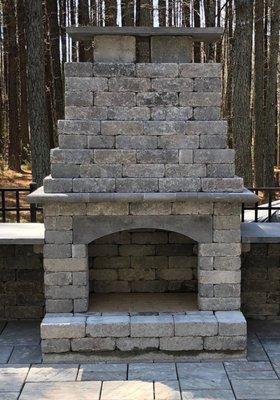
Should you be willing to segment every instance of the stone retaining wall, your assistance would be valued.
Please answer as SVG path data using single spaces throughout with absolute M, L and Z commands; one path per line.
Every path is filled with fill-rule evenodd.
M 19 319 L 41 318 L 44 314 L 43 264 L 42 259 L 42 245 L 0 245 L 0 319 L 4 320 Z
M 193 242 L 187 237 L 172 232 L 156 230 L 136 230 L 132 231 L 126 231 L 104 237 L 93 242 L 88 249 L 90 274 L 90 291 L 97 293 L 134 292 L 196 292 L 197 288 L 197 249 Z

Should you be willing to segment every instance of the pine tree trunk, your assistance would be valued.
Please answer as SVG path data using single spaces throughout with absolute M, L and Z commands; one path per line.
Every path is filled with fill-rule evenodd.
M 45 176 L 49 174 L 50 166 L 50 151 L 48 131 L 48 125 L 45 91 L 44 46 L 43 10 L 41 0 L 25 0 L 25 15 L 26 27 L 27 49 L 27 87 L 28 95 L 29 117 L 31 143 L 32 165 L 32 171 L 33 179 L 39 185 L 41 185 Z
M 159 22 L 159 26 L 166 26 L 166 1 L 164 0 L 159 0 L 158 4 Z
M 8 57 L 7 67 L 8 89 L 8 110 L 9 132 L 8 157 L 8 164 L 10 168 L 16 171 L 21 171 L 21 141 L 19 120 L 19 116 L 18 112 L 19 108 L 19 101 L 18 97 L 19 91 L 19 69 L 18 50 L 16 34 L 16 21 L 15 4 L 14 0 L 5 0 L 3 3 L 3 9 L 4 23 L 6 27 L 7 41 L 7 47 L 6 49 Z
M 78 5 L 78 21 L 79 25 L 85 26 L 89 25 L 89 5 L 88 0 L 79 0 Z M 92 48 L 92 43 L 87 41 L 83 41 L 85 42 L 79 42 L 79 61 L 82 62 L 88 61 L 92 61 L 93 57 Z
M 254 78 L 255 82 L 254 93 L 254 115 L 255 125 L 254 148 L 254 177 L 255 185 L 260 187 L 264 185 L 264 150 L 266 146 L 265 139 L 264 110 L 264 37 L 264 7 L 263 0 L 255 0 L 255 43 L 254 66 Z
M 183 0 L 182 7 L 182 25 L 185 27 L 190 27 L 190 0 Z
M 206 27 L 215 27 L 215 23 L 216 5 L 215 0 L 204 0 L 205 14 L 205 19 Z M 205 43 L 206 59 L 208 61 L 215 61 L 215 44 L 213 43 L 207 43 L 206 45 Z
M 268 64 L 266 99 L 266 122 L 265 127 L 266 135 L 265 158 L 264 166 L 265 174 L 265 186 L 275 186 L 274 173 L 274 167 L 276 163 L 277 128 L 277 71 L 279 51 L 279 39 L 280 17 L 280 5 L 279 0 L 271 0 L 271 29 Z
M 200 0 L 194 0 L 193 3 L 194 24 L 195 27 L 199 27 L 201 26 L 200 9 Z M 194 43 L 194 62 L 201 62 L 201 43 Z
M 66 0 L 59 0 L 59 26 L 61 41 L 62 62 L 63 67 L 64 65 L 64 64 L 66 61 L 66 53 L 67 49 L 66 46 Z M 63 74 L 63 68 L 62 70 L 62 76 Z
M 252 140 L 251 105 L 252 47 L 253 15 L 253 4 L 251 0 L 235 0 L 236 23 L 233 47 L 234 54 L 233 67 L 233 135 L 234 145 L 236 152 L 236 173 L 244 178 L 245 185 L 252 186 L 252 156 L 251 152 Z
M 153 26 L 153 17 L 152 19 L 153 11 L 153 5 L 151 0 L 136 0 L 136 26 Z M 137 37 L 136 47 L 137 51 L 137 58 L 138 62 L 150 62 L 150 45 L 149 38 L 143 37 Z
M 49 34 L 50 44 L 50 49 L 52 68 L 52 74 L 54 93 L 54 100 L 56 115 L 56 119 L 63 119 L 64 115 L 64 91 L 62 79 L 62 75 L 60 59 L 60 35 L 58 21 L 58 15 L 57 0 L 47 0 L 46 3 L 46 7 L 48 19 Z
M 114 0 L 105 0 L 105 25 L 108 26 L 116 26 L 117 20 L 117 2 Z
M 222 43 L 221 41 L 217 43 L 216 44 L 216 53 L 215 60 L 217 63 L 221 63 L 222 55 Z M 217 27 L 221 27 L 221 0 L 217 0 Z
M 70 11 L 70 16 L 71 26 L 75 26 L 76 24 L 76 17 L 76 1 L 74 0 L 68 0 L 69 4 L 68 3 L 68 7 Z M 72 40 L 72 62 L 76 62 L 77 60 L 77 44 L 76 42 Z
M 0 41 L 0 155 L 1 159 L 5 160 L 6 156 L 6 126 L 7 121 L 6 114 L 7 116 L 6 109 L 6 103 L 5 99 L 7 98 L 6 87 L 6 81 L 5 77 L 6 73 L 5 62 L 5 52 L 4 50 L 6 46 L 6 38 L 5 27 L 3 21 L 3 12 L 0 16 L 0 28 L 3 33 L 3 41 Z

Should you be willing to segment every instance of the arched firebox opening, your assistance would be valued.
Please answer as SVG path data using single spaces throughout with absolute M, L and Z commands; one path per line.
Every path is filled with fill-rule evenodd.
M 136 312 L 180 312 L 197 310 L 197 243 L 188 237 L 171 231 L 155 229 L 136 229 L 117 232 L 95 240 L 88 245 L 89 267 L 89 289 L 90 293 L 89 312 L 127 312 L 131 313 Z

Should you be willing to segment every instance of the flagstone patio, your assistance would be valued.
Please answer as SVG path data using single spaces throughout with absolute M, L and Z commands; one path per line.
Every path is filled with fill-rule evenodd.
M 195 399 L 204 400 L 280 400 L 280 322 L 260 321 L 249 321 L 249 335 L 247 360 L 236 361 L 214 362 L 150 363 L 146 362 L 128 363 L 60 364 L 41 364 L 39 322 L 28 321 L 26 322 L 0 322 L 0 400 L 7 400 L 50 400 L 185 400 Z

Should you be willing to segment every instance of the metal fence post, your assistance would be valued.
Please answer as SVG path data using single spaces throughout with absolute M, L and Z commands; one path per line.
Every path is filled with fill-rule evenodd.
M 35 203 L 31 203 L 30 206 L 30 218 L 31 222 L 37 222 L 37 205 Z M 30 193 L 31 193 L 37 189 L 37 183 L 33 182 L 31 182 L 29 186 L 30 188 Z

